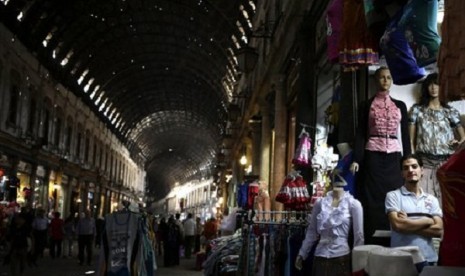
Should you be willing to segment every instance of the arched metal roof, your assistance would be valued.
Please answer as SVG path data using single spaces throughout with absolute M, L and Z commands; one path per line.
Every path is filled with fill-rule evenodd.
M 150 190 L 157 198 L 163 197 L 175 183 L 208 176 L 214 172 L 215 160 L 226 127 L 228 102 L 232 99 L 232 87 L 237 77 L 237 62 L 234 55 L 237 49 L 246 44 L 245 34 L 251 29 L 250 18 L 255 13 L 255 1 L 235 0 L 76 0 L 69 1 L 55 0 L 0 0 L 0 19 L 58 80 L 83 99 L 107 125 L 127 146 L 133 155 L 140 154 L 145 158 Z

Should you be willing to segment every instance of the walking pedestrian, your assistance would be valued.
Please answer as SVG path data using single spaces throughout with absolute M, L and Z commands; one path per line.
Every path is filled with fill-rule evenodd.
M 82 215 L 78 222 L 76 229 L 76 232 L 78 236 L 78 252 L 79 264 L 83 265 L 86 256 L 86 260 L 88 266 L 92 264 L 93 245 L 93 241 L 96 233 L 95 219 L 91 217 L 91 212 L 87 209 Z
M 72 253 L 73 245 L 75 237 L 75 224 L 74 217 L 71 213 L 66 219 L 64 223 L 64 238 L 63 251 L 64 249 L 63 256 L 66 257 L 72 257 Z
M 54 212 L 54 218 L 51 220 L 49 230 L 50 228 L 50 255 L 53 260 L 56 257 L 61 257 L 62 249 L 62 243 L 64 236 L 64 222 L 62 218 L 61 220 L 61 213 L 59 212 Z

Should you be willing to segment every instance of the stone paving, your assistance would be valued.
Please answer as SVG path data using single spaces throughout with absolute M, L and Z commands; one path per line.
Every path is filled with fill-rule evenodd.
M 52 259 L 49 255 L 47 250 L 45 251 L 44 256 L 38 260 L 38 267 L 32 267 L 26 266 L 23 276 L 72 276 L 93 275 L 97 275 L 97 269 L 96 265 L 98 262 L 98 257 L 99 249 L 94 249 L 94 265 L 89 266 L 85 265 L 82 266 L 78 264 L 77 257 L 68 258 L 60 258 Z M 179 276 L 198 276 L 203 275 L 203 272 L 194 270 L 195 263 L 195 259 L 185 259 L 181 258 L 181 264 L 176 267 L 165 268 L 163 265 L 162 257 L 157 258 L 158 269 L 155 273 L 156 276 L 162 275 Z M 0 276 L 10 276 L 9 271 L 9 267 L 0 264 Z M 77 254 L 73 255 L 77 256 Z

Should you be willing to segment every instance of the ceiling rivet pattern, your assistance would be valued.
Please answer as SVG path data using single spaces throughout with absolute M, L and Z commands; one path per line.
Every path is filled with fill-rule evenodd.
M 174 184 L 209 176 L 215 172 L 216 157 L 224 135 L 228 117 L 226 108 L 231 98 L 230 88 L 237 77 L 235 60 L 232 55 L 242 43 L 243 29 L 247 24 L 243 10 L 251 17 L 255 1 L 208 0 L 109 0 L 69 1 L 47 0 L 10 0 L 0 2 L 0 21 L 32 52 L 54 77 L 86 102 L 107 125 L 127 146 L 131 153 L 145 158 L 150 192 L 159 198 L 167 194 Z M 24 12 L 21 21 L 17 20 L 19 12 Z

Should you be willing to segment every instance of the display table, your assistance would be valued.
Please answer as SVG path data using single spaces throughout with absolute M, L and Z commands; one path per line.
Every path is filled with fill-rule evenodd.
M 465 267 L 454 267 L 434 266 L 428 266 L 424 267 L 420 275 L 421 276 L 439 276 L 437 275 L 444 276 L 461 276 L 465 275 Z

